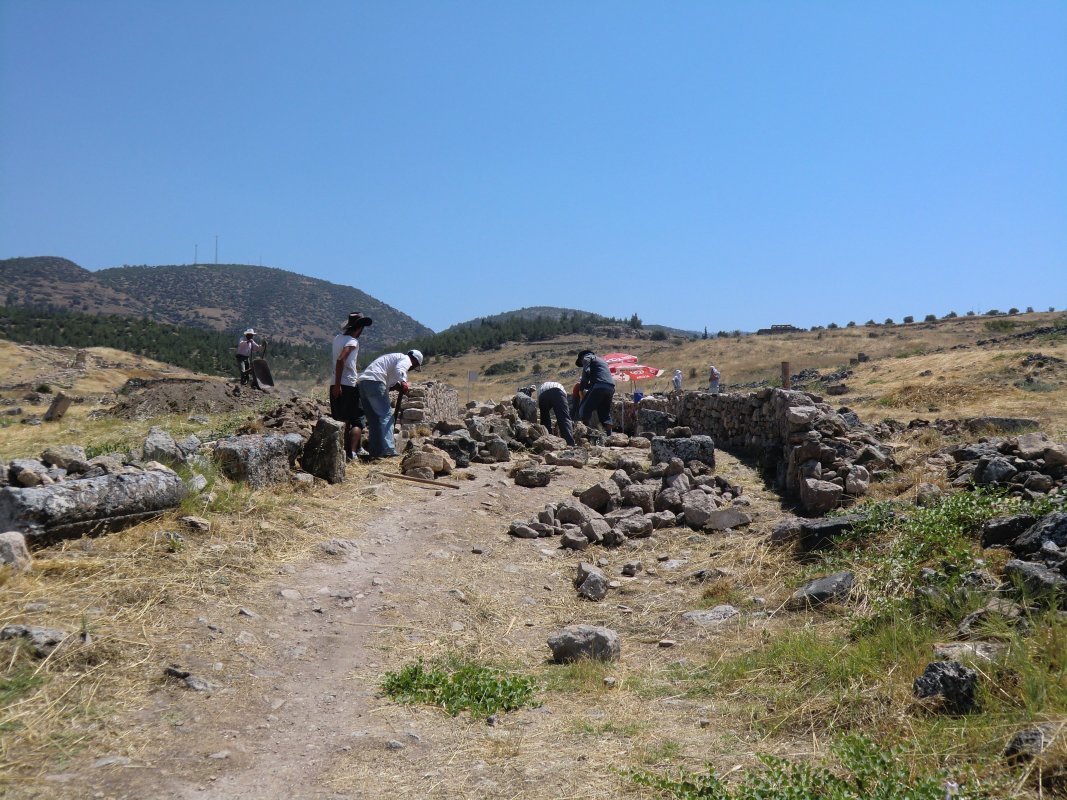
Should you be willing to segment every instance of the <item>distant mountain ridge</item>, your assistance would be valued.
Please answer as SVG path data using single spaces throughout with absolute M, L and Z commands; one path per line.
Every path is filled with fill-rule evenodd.
M 358 310 L 375 320 L 362 339 L 367 350 L 383 349 L 396 343 L 432 334 L 432 330 L 400 311 L 358 289 L 275 268 L 236 264 L 125 266 L 91 272 L 66 259 L 54 257 L 0 259 L 0 296 L 5 306 L 146 317 L 160 323 L 225 331 L 254 327 L 268 336 L 297 343 L 321 345 L 331 340 L 350 311 Z

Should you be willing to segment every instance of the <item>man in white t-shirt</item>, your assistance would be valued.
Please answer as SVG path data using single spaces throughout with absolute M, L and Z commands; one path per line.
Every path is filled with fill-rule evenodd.
M 358 312 L 352 312 L 344 326 L 341 333 L 334 337 L 332 348 L 334 364 L 334 380 L 330 387 L 330 409 L 332 418 L 345 423 L 345 434 L 344 439 L 347 458 L 352 461 L 360 449 L 363 429 L 366 424 L 357 385 L 358 367 L 359 338 L 365 327 L 372 325 L 372 320 Z
M 368 422 L 367 429 L 369 439 L 368 450 L 372 458 L 392 457 L 397 455 L 393 435 L 395 421 L 389 398 L 389 390 L 396 387 L 403 396 L 408 390 L 407 373 L 420 367 L 423 361 L 423 354 L 416 349 L 404 353 L 391 353 L 380 356 L 368 365 L 357 378 L 361 403 Z

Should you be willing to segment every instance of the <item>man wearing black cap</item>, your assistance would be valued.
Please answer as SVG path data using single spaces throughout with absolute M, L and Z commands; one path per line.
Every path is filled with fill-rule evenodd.
M 608 364 L 591 350 L 584 350 L 579 353 L 575 364 L 583 369 L 579 388 L 585 393 L 578 409 L 578 417 L 582 423 L 588 426 L 595 411 L 605 431 L 610 435 L 612 431 L 611 411 L 615 385 Z
M 330 387 L 330 399 L 331 417 L 345 423 L 345 443 L 347 459 L 354 459 L 360 448 L 365 420 L 357 384 L 359 339 L 365 327 L 372 325 L 372 320 L 358 312 L 352 312 L 340 333 L 334 338 L 332 350 L 334 361 L 334 380 Z

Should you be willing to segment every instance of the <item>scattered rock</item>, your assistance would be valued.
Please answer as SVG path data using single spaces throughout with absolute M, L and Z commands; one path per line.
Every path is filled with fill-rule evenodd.
M 922 700 L 936 700 L 948 713 L 961 714 L 973 710 L 976 704 L 977 673 L 955 661 L 939 661 L 928 664 L 922 675 L 914 681 L 913 690 L 916 697 Z
M 739 615 L 741 611 L 730 605 L 720 605 L 711 609 L 695 610 L 683 613 L 682 618 L 692 624 L 704 627 L 715 627 Z
M 59 645 L 68 638 L 69 634 L 63 630 L 18 624 L 4 626 L 0 631 L 0 640 L 20 638 L 28 640 L 36 657 L 43 658 L 47 656 Z
M 160 427 L 152 427 L 143 443 L 142 451 L 144 461 L 156 461 L 173 466 L 184 463 L 185 455 L 179 447 L 171 435 Z
M 0 534 L 0 564 L 6 565 L 16 572 L 29 572 L 32 568 L 32 559 L 23 533 L 19 531 L 9 531 Z
M 618 633 L 610 628 L 583 624 L 566 627 L 558 633 L 548 639 L 548 645 L 552 652 L 553 660 L 559 663 L 567 663 L 586 658 L 599 661 L 612 661 L 620 658 L 621 648 Z
M 549 468 L 544 468 L 534 464 L 519 469 L 514 474 L 514 480 L 516 485 L 530 488 L 536 488 L 548 486 L 552 476 L 552 470 Z
M 841 602 L 847 599 L 854 582 L 854 573 L 846 571 L 821 578 L 810 582 L 795 591 L 791 597 L 791 604 L 795 606 L 808 607 L 821 605 L 828 602 Z
M 1004 755 L 1009 761 L 1025 761 L 1030 760 L 1042 754 L 1054 741 L 1058 726 L 1051 724 L 1044 724 L 1022 729 L 1016 733 L 1005 748 Z

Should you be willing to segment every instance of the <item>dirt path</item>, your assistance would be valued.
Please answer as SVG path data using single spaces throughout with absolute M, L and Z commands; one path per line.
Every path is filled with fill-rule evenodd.
M 197 636 L 233 646 L 223 662 L 197 661 L 195 640 L 188 647 L 190 659 L 219 690 L 209 695 L 167 685 L 133 723 L 150 732 L 141 758 L 109 760 L 102 753 L 92 765 L 48 776 L 49 796 L 242 800 L 408 797 L 613 797 L 636 792 L 610 769 L 633 760 L 654 765 L 661 754 L 691 751 L 703 761 L 712 743 L 729 739 L 737 752 L 736 733 L 695 725 L 695 719 L 715 713 L 708 706 L 656 688 L 655 676 L 672 664 L 699 657 L 721 637 L 749 637 L 748 623 L 717 632 L 687 629 L 679 620 L 680 612 L 701 605 L 701 591 L 681 578 L 690 570 L 722 563 L 722 547 L 734 536 L 740 553 L 762 558 L 752 544 L 777 514 L 776 504 L 744 466 L 725 456 L 719 470 L 747 487 L 757 520 L 749 534 L 711 537 L 677 529 L 619 550 L 561 551 L 553 540 L 512 540 L 506 525 L 605 477 L 604 469 L 565 470 L 545 489 L 517 488 L 502 470 L 479 465 L 460 490 L 435 491 L 382 479 L 380 508 L 367 526 L 327 532 L 352 544 L 346 555 L 318 558 L 285 570 L 247 600 L 251 616 L 207 609 L 194 625 Z M 565 694 L 545 694 L 543 706 L 509 714 L 495 727 L 425 708 L 399 706 L 377 695 L 381 674 L 418 658 L 453 652 L 535 670 L 544 669 L 547 635 L 572 622 L 608 624 L 624 634 L 624 662 L 611 670 L 628 691 L 606 691 L 600 674 L 566 676 Z M 570 582 L 577 561 L 601 558 L 606 572 L 617 576 L 622 562 L 636 557 L 659 567 L 620 588 L 599 605 L 577 601 Z M 351 486 L 323 490 L 327 502 L 343 501 Z M 755 593 L 762 588 L 738 579 L 738 591 Z M 679 642 L 673 651 L 657 646 L 668 635 Z

